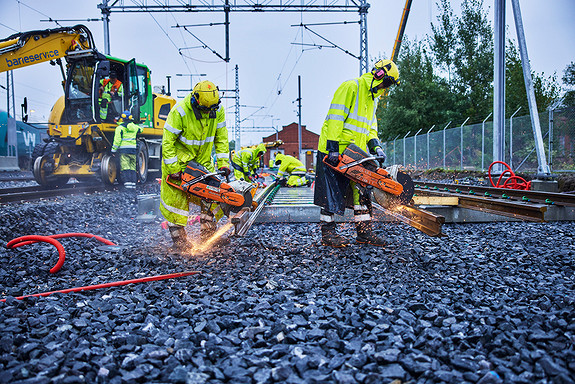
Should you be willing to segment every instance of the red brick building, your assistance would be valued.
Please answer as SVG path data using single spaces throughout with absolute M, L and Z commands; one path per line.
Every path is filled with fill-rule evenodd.
M 272 149 L 266 152 L 264 156 L 264 165 L 267 166 L 269 165 L 270 156 L 274 157 L 276 152 L 279 152 L 299 158 L 309 171 L 310 168 L 315 168 L 315 161 L 318 145 L 319 135 L 313 132 L 307 130 L 305 125 L 301 125 L 302 147 L 302 151 L 300 155 L 297 154 L 299 146 L 298 139 L 298 124 L 295 122 L 283 127 L 279 132 L 262 138 L 262 142 L 269 142 L 277 140 L 282 140 L 284 144 L 277 148 Z

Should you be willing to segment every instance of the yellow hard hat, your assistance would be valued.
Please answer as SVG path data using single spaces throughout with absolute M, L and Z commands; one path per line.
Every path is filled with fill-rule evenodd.
M 207 111 L 210 110 L 215 111 L 219 108 L 220 100 L 219 95 L 219 91 L 216 85 L 210 81 L 207 80 L 197 83 L 193 89 L 192 93 L 196 103 L 199 109 Z
M 397 66 L 392 60 L 387 59 L 381 60 L 375 63 L 374 67 L 371 72 L 373 75 L 375 81 L 382 81 L 383 88 L 387 88 L 394 84 L 397 85 L 399 84 L 399 71 Z

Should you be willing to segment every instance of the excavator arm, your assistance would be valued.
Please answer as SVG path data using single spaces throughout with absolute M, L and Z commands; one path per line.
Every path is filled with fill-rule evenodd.
M 14 34 L 4 39 L 0 40 L 0 72 L 8 71 L 43 62 L 59 59 L 63 57 L 80 57 L 93 55 L 96 51 L 95 45 L 92 34 L 88 28 L 83 25 L 75 25 L 77 26 L 23 32 Z

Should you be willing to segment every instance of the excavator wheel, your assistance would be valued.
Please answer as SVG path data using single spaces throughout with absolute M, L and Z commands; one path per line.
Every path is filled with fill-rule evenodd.
M 51 142 L 37 145 L 34 150 L 39 156 L 35 158 L 33 166 L 33 174 L 37 183 L 43 186 L 52 187 L 57 187 L 65 185 L 69 181 L 69 176 L 56 176 L 52 174 L 54 170 L 54 156 L 59 149 L 58 143 Z

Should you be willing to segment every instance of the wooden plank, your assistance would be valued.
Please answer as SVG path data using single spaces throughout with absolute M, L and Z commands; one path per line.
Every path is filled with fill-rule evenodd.
M 426 205 L 433 206 L 437 205 L 442 206 L 457 206 L 459 203 L 459 198 L 456 196 L 422 196 L 416 195 L 418 196 L 413 196 L 413 200 L 415 205 Z

